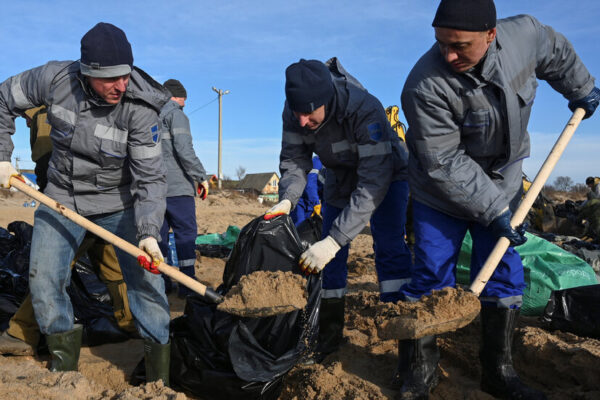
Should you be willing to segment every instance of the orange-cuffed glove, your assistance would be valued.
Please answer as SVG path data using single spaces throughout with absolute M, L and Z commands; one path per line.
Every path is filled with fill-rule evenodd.
M 138 247 L 150 255 L 152 259 L 151 261 L 146 257 L 144 255 L 140 255 L 137 260 L 140 265 L 145 269 L 154 274 L 159 274 L 158 266 L 164 261 L 162 254 L 157 241 L 154 237 L 149 236 L 140 240 Z
M 202 200 L 205 200 L 207 197 L 209 190 L 209 185 L 207 180 L 201 181 L 203 182 L 198 183 L 198 187 L 197 190 L 198 194 Z
M 10 178 L 13 176 L 18 177 L 20 176 L 18 172 L 12 165 L 9 161 L 0 161 L 0 187 L 3 188 L 8 189 L 11 187 L 10 182 Z M 18 178 L 22 180 L 22 178 Z
M 264 218 L 265 220 L 269 220 L 277 216 L 290 213 L 292 204 L 290 200 L 286 199 L 285 199 L 280 202 L 274 206 L 272 207 L 265 213 Z

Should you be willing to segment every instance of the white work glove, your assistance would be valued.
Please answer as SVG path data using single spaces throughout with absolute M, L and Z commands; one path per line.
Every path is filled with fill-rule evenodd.
M 205 200 L 208 194 L 209 190 L 209 185 L 207 180 L 201 181 L 198 185 L 197 191 L 199 196 L 202 200 Z
M 7 189 L 11 187 L 10 182 L 10 178 L 15 175 L 18 176 L 19 174 L 9 161 L 0 161 L 0 187 Z
M 299 261 L 301 270 L 307 273 L 319 273 L 335 256 L 341 247 L 331 236 L 327 236 L 326 238 L 310 246 L 301 256 Z
M 138 247 L 147 253 L 152 257 L 151 261 L 141 254 L 138 258 L 138 263 L 145 269 L 154 274 L 159 274 L 158 266 L 164 261 L 162 253 L 158 245 L 157 240 L 153 237 L 149 236 L 139 241 Z
M 265 220 L 269 220 L 275 217 L 280 215 L 287 214 L 289 215 L 291 208 L 292 205 L 290 200 L 286 199 L 285 199 L 280 202 L 271 208 L 265 213 L 264 218 Z

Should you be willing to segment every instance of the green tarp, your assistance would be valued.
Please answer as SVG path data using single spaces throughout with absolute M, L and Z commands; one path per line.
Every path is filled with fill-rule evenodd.
M 236 226 L 229 226 L 225 233 L 220 234 L 218 233 L 214 233 L 202 235 L 198 235 L 195 242 L 196 245 L 217 245 L 227 247 L 231 249 L 234 245 L 240 233 L 240 229 Z
M 558 290 L 594 284 L 598 283 L 593 269 L 585 261 L 571 253 L 537 236 L 527 233 L 528 242 L 516 248 L 523 262 L 525 279 L 527 286 L 524 291 L 523 299 L 522 314 L 532 316 L 541 315 L 553 290 Z M 469 233 L 467 233 L 460 252 L 457 268 L 457 283 L 466 285 L 470 285 L 469 271 L 472 245 L 472 241 Z

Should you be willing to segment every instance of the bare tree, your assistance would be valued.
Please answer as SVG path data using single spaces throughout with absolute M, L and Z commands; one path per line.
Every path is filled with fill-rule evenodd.
M 238 180 L 242 180 L 245 177 L 246 173 L 246 168 L 242 166 L 238 166 L 236 169 L 236 175 L 238 179 Z
M 569 177 L 565 176 L 558 176 L 560 177 L 556 177 L 554 181 L 552 186 L 557 190 L 566 192 L 569 191 L 574 184 L 573 180 Z

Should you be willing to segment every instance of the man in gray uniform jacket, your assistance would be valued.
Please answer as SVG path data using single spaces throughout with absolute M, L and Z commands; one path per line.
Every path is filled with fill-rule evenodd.
M 160 233 L 162 239 L 160 247 L 164 256 L 168 254 L 169 248 L 168 243 L 169 229 L 172 228 L 174 236 L 179 269 L 188 276 L 195 278 L 195 241 L 197 234 L 197 226 L 195 210 L 195 187 L 197 183 L 201 199 L 205 200 L 208 193 L 208 183 L 205 170 L 194 151 L 189 121 L 183 110 L 187 96 L 185 88 L 178 80 L 169 79 L 162 85 L 172 94 L 171 99 L 162 109 L 160 113 L 160 119 L 162 123 L 161 138 L 162 154 L 167 170 L 167 202 L 165 218 Z M 192 292 L 187 287 L 180 285 L 178 289 L 179 296 L 184 297 Z M 171 284 L 165 275 L 167 287 Z
M 11 136 L 15 130 L 14 118 L 32 107 L 47 105 L 53 148 L 47 175 L 48 181 L 45 194 L 131 243 L 136 243 L 153 257 L 149 269 L 158 274 L 156 264 L 162 257 L 157 241 L 165 210 L 166 178 L 161 154 L 158 113 L 169 97 L 162 87 L 134 65 L 131 47 L 123 31 L 111 24 L 99 23 L 81 38 L 81 61 L 51 62 L 11 77 L 0 85 L 0 185 L 5 188 L 10 186 L 9 179 L 15 172 L 9 162 L 13 147 Z M 30 255 L 30 287 L 35 315 L 41 331 L 45 335 L 52 359 L 51 371 L 76 370 L 81 342 L 82 326 L 74 326 L 72 308 L 66 289 L 70 279 L 70 263 L 85 235 L 85 229 L 41 204 L 36 212 Z M 140 334 L 145 340 L 146 377 L 148 381 L 162 379 L 168 385 L 169 361 L 169 309 L 162 278 L 141 268 L 131 256 L 117 249 L 117 254 L 128 289 L 130 307 Z
M 409 181 L 413 198 L 413 219 L 415 235 L 415 265 L 411 282 L 400 289 L 407 300 L 416 300 L 433 290 L 455 285 L 455 270 L 460 246 L 468 229 L 473 239 L 471 277 L 476 275 L 500 237 L 507 237 L 513 247 L 525 242 L 524 234 L 510 227 L 510 218 L 522 195 L 522 160 L 529 155 L 530 148 L 527 127 L 538 79 L 543 79 L 569 100 L 571 110 L 582 106 L 590 117 L 599 103 L 600 92 L 594 85 L 594 81 L 566 38 L 530 16 L 522 15 L 496 21 L 496 10 L 492 0 L 442 0 L 433 22 L 437 43 L 421 57 L 407 78 L 401 100 L 409 128 L 406 136 L 410 154 Z M 480 356 L 482 367 L 481 389 L 502 398 L 535 399 L 546 398 L 542 393 L 523 384 L 512 366 L 511 344 L 525 285 L 522 262 L 515 248 L 510 247 L 480 296 L 483 340 Z M 403 383 L 401 398 L 425 398 L 436 381 L 436 368 L 439 357 L 434 335 L 417 340 L 402 340 L 399 345 L 399 375 Z
M 410 252 L 404 240 L 408 186 L 406 179 L 407 153 L 405 147 L 391 127 L 381 103 L 344 69 L 335 57 L 324 63 L 317 60 L 302 60 L 289 66 L 286 71 L 286 101 L 283 113 L 283 130 L 280 160 L 281 177 L 279 194 L 281 202 L 268 211 L 265 219 L 282 212 L 287 213 L 296 205 L 305 188 L 308 174 L 312 168 L 312 153 L 317 154 L 326 170 L 324 193 L 322 240 L 312 245 L 300 256 L 301 269 L 316 273 L 323 270 L 322 297 L 319 319 L 319 331 L 317 359 L 336 350 L 343 339 L 344 312 L 349 244 L 369 221 L 374 243 L 376 269 L 379 281 L 381 301 L 395 302 L 399 299 L 399 287 L 407 281 L 412 267 Z

